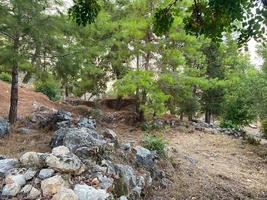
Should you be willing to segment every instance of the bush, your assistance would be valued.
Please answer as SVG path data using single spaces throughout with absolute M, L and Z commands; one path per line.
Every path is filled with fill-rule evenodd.
M 162 137 L 164 136 L 152 135 L 147 135 L 145 136 L 144 137 L 144 147 L 145 147 L 150 150 L 155 151 L 156 151 L 161 154 L 164 153 L 165 147 L 167 143 L 167 141 Z
M 267 139 L 267 119 L 266 119 L 262 121 L 261 124 L 261 132 L 263 133 L 263 137 Z
M 11 83 L 12 79 L 11 75 L 9 73 L 3 72 L 0 74 L 0 80 L 10 83 Z
M 45 81 L 41 81 L 36 83 L 35 86 L 35 90 L 38 92 L 40 92 L 46 95 L 50 100 L 54 101 L 59 100 L 61 96 L 60 95 L 60 88 L 58 83 L 54 80 L 50 78 L 51 79 L 49 79 Z
M 220 123 L 220 127 L 222 128 L 226 128 L 237 129 L 239 128 L 238 125 L 237 125 L 230 120 L 224 120 Z
M 141 127 L 142 131 L 150 132 L 151 131 L 156 130 L 161 128 L 161 126 L 155 123 L 151 122 L 145 122 L 143 123 L 142 123 Z

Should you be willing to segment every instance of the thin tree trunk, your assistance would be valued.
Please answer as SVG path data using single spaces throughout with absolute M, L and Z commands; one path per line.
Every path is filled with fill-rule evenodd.
M 65 84 L 65 96 L 66 98 L 69 97 L 69 89 L 68 84 Z
M 180 120 L 183 121 L 183 112 L 181 112 L 180 115 Z
M 18 63 L 16 59 L 17 53 L 18 53 L 19 43 L 19 36 L 15 36 L 17 37 L 14 40 L 14 44 L 13 49 L 14 53 L 14 57 L 12 71 L 12 78 L 11 91 L 10 102 L 9 119 L 10 124 L 14 124 L 16 122 L 17 118 L 17 114 L 18 98 Z
M 211 113 L 207 110 L 205 113 L 205 123 L 206 123 L 210 124 L 211 120 Z

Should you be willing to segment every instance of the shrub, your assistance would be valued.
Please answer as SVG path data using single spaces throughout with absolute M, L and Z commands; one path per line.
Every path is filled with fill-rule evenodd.
M 10 83 L 11 83 L 12 79 L 11 75 L 9 73 L 3 72 L 0 74 L 0 80 Z
M 224 120 L 220 123 L 220 127 L 225 128 L 227 128 L 238 129 L 238 125 L 237 125 L 230 120 Z
M 55 101 L 60 99 L 60 88 L 58 83 L 54 80 L 50 78 L 48 80 L 44 81 L 37 82 L 35 85 L 35 90 L 38 92 L 40 92 L 46 95 L 50 100 Z
M 147 149 L 151 150 L 156 151 L 161 154 L 164 153 L 165 147 L 167 143 L 167 142 L 164 138 L 163 136 L 153 135 L 148 135 L 144 136 L 144 145 Z
M 263 134 L 264 138 L 266 138 L 267 140 L 267 119 L 266 119 L 262 121 L 261 124 L 261 131 Z
M 155 130 L 160 129 L 160 125 L 152 122 L 146 122 L 142 123 L 141 127 L 142 131 L 143 131 L 149 132 Z

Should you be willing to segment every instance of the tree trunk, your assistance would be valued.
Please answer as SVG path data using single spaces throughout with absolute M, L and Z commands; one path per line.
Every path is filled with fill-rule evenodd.
M 192 114 L 189 114 L 188 117 L 188 121 L 192 121 L 193 119 L 193 118 Z
M 68 84 L 65 84 L 65 96 L 66 98 L 69 97 L 69 89 Z
M 211 120 L 211 113 L 207 110 L 205 113 L 205 123 L 206 123 L 210 124 Z
M 183 112 L 181 112 L 180 115 L 180 120 L 183 121 Z
M 18 34 L 14 40 L 14 44 L 13 48 L 14 54 L 12 72 L 12 76 L 11 91 L 10 102 L 9 119 L 10 124 L 14 124 L 16 122 L 17 118 L 17 114 L 18 98 L 18 63 L 16 59 L 17 59 L 16 57 L 18 52 L 19 46 L 19 37 Z
M 9 120 L 10 124 L 14 124 L 16 122 L 17 118 L 17 114 L 18 96 L 18 66 L 19 65 L 15 64 L 12 69 L 12 77 L 11 94 L 10 103 Z

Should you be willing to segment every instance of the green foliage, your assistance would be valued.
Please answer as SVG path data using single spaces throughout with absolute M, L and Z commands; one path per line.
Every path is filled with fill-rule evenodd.
M 11 75 L 9 73 L 3 72 L 1 73 L 0 74 L 0 80 L 10 83 L 11 83 L 12 79 Z
M 141 127 L 142 131 L 150 132 L 151 131 L 160 129 L 160 126 L 159 125 L 152 122 L 146 122 L 142 123 Z
M 60 94 L 60 90 L 59 83 L 51 77 L 46 80 L 41 81 L 37 81 L 35 84 L 35 91 L 40 92 L 44 94 L 49 97 L 50 100 L 55 101 L 59 100 L 61 98 Z
M 167 141 L 165 140 L 163 136 L 155 135 L 145 135 L 143 140 L 144 144 L 144 147 L 150 150 L 155 151 L 156 151 L 161 154 L 164 153 L 166 145 L 167 145 Z
M 261 124 L 261 132 L 262 132 L 264 137 L 267 139 L 267 119 L 266 119 L 262 121 Z
M 220 122 L 220 127 L 225 128 L 230 128 L 235 129 L 239 128 L 239 125 L 235 123 L 237 122 L 231 122 L 233 121 L 229 120 L 224 119 L 224 120 Z
M 123 96 L 135 96 L 138 102 L 139 110 L 140 111 L 144 112 L 146 116 L 149 116 L 157 114 L 162 114 L 165 110 L 165 102 L 168 100 L 169 96 L 164 94 L 160 89 L 157 83 L 157 81 L 152 72 L 144 70 L 137 70 L 133 71 L 129 71 L 122 79 L 118 80 L 115 86 L 118 95 Z
M 97 0 L 74 0 L 74 4 L 69 10 L 69 16 L 76 21 L 77 24 L 80 25 L 87 26 L 85 25 L 89 24 L 93 23 L 96 19 L 100 10 L 100 6 Z

